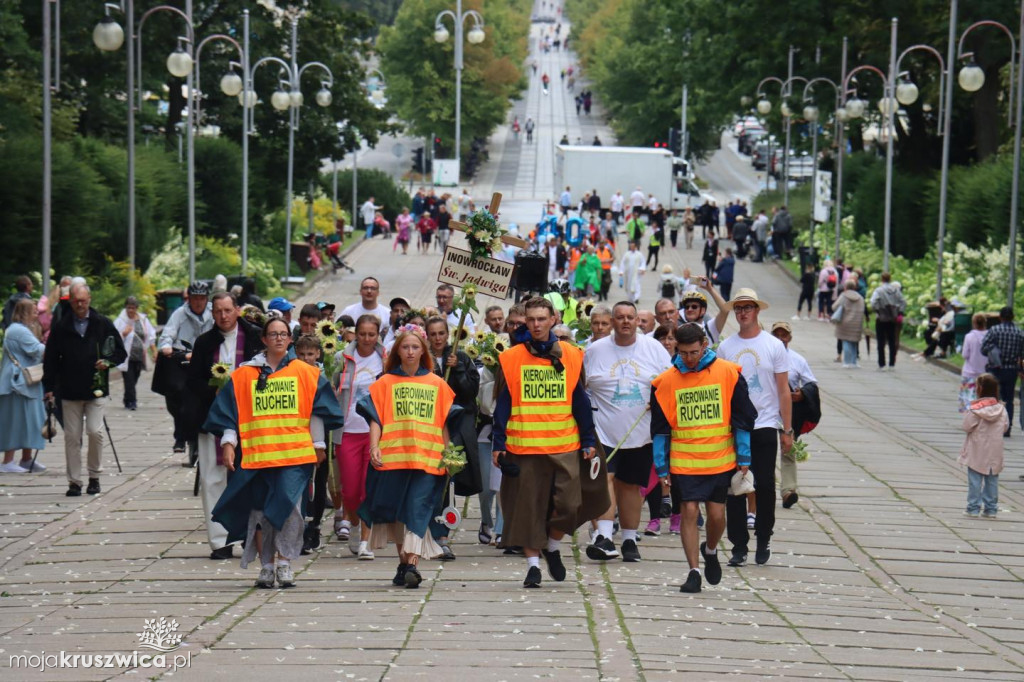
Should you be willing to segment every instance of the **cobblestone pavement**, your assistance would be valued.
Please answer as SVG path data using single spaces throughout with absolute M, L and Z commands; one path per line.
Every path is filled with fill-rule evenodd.
M 0 674 L 4 680 L 81 680 L 173 676 L 164 668 L 12 669 L 11 655 L 153 653 L 138 646 L 147 619 L 174 618 L 184 639 L 175 653 L 189 666 L 173 675 L 202 680 L 242 675 L 248 680 L 387 680 L 494 679 L 656 680 L 787 677 L 861 680 L 1024 679 L 1024 520 L 1023 445 L 1018 432 L 1008 441 L 998 520 L 964 518 L 966 475 L 954 462 L 961 446 L 955 375 L 900 355 L 896 373 L 876 373 L 867 354 L 859 371 L 833 363 L 835 345 L 829 324 L 794 322 L 794 347 L 806 355 L 824 391 L 824 418 L 807 440 L 812 457 L 800 466 L 801 500 L 779 514 L 770 563 L 726 570 L 722 583 L 693 596 L 678 593 L 687 569 L 677 536 L 643 537 L 641 564 L 596 564 L 581 555 L 587 534 L 581 531 L 568 552 L 569 580 L 526 592 L 520 586 L 526 565 L 476 541 L 477 501 L 465 502 L 467 519 L 451 539 L 459 559 L 451 563 L 423 562 L 424 585 L 415 592 L 389 586 L 396 559 L 382 550 L 375 561 L 357 563 L 345 544 L 329 539 L 324 549 L 295 563 L 299 586 L 289 590 L 255 590 L 255 571 L 209 560 L 201 504 L 191 493 L 194 473 L 171 454 L 171 425 L 160 397 L 151 394 L 144 374 L 138 412 L 121 411 L 118 383 L 107 416 L 124 472 L 119 474 L 107 446 L 102 495 L 66 498 L 61 436 L 39 456 L 51 469 L 38 475 L 0 474 Z M 440 255 L 395 256 L 390 243 L 378 239 L 360 244 L 350 257 L 357 274 L 326 275 L 300 301 L 354 302 L 360 276 L 374 273 L 382 282 L 382 301 L 403 293 L 417 306 L 431 302 Z M 761 316 L 764 323 L 790 318 L 797 290 L 775 265 L 738 263 L 736 286 L 752 286 L 773 306 Z M 663 258 L 677 269 L 699 266 L 699 252 L 667 248 Z M 657 274 L 646 274 L 644 304 L 653 307 Z M 496 154 L 487 173 L 506 162 Z M 530 112 L 536 93 L 523 104 Z

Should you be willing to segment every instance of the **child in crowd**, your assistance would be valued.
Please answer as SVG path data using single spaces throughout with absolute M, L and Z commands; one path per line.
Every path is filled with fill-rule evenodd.
M 808 308 L 807 319 L 810 320 L 811 316 L 813 303 L 815 299 L 815 290 L 818 279 L 815 272 L 815 267 L 813 263 L 807 263 L 800 280 L 801 288 L 796 314 L 791 318 L 794 320 L 800 320 L 800 313 L 805 300 Z
M 958 461 L 968 469 L 968 495 L 965 515 L 976 519 L 980 514 L 987 518 L 996 518 L 998 510 L 998 475 L 1002 471 L 1004 459 L 1002 437 L 1008 432 L 1009 420 L 1005 407 L 998 399 L 998 380 L 992 374 L 983 374 L 976 379 L 977 400 L 973 401 L 963 419 L 962 428 L 967 434 Z

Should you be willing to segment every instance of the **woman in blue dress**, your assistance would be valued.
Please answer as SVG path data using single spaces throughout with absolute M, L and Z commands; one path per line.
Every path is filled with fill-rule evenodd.
M 46 467 L 37 461 L 33 465 L 32 458 L 33 450 L 42 450 L 46 445 L 41 433 L 45 418 L 42 383 L 27 384 L 25 368 L 42 363 L 45 347 L 39 340 L 38 310 L 35 301 L 25 298 L 15 304 L 10 325 L 3 339 L 3 358 L 0 368 L 0 450 L 5 453 L 0 473 L 25 473 L 30 470 L 43 471 Z M 15 451 L 22 450 L 20 463 L 14 461 Z

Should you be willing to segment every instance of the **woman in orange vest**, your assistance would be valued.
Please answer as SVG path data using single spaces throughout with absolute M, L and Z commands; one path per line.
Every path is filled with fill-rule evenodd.
M 447 478 L 442 463 L 442 451 L 449 441 L 447 421 L 461 410 L 453 404 L 455 394 L 440 376 L 433 373 L 433 360 L 428 349 L 426 335 L 421 327 L 407 324 L 397 330 L 395 341 L 384 363 L 384 375 L 370 386 L 369 393 L 358 401 L 356 411 L 370 424 L 370 468 L 367 474 L 365 500 L 358 510 L 361 520 L 371 528 L 370 545 L 372 549 L 383 549 L 389 540 L 397 544 L 399 565 L 392 584 L 416 589 L 423 579 L 417 568 L 420 557 L 430 559 L 441 555 L 443 551 L 428 531 L 428 525 L 439 510 Z
M 304 520 L 302 498 L 309 485 L 315 464 L 325 461 L 325 432 L 343 426 L 343 415 L 329 383 L 317 369 L 297 359 L 290 347 L 292 336 L 285 320 L 274 317 L 263 326 L 262 339 L 267 350 L 237 368 L 218 394 L 202 428 L 220 439 L 221 460 L 230 473 L 227 487 L 211 515 L 228 530 L 228 543 L 246 541 L 240 567 L 245 568 L 259 555 L 262 567 L 255 586 L 273 588 L 275 577 L 280 587 L 291 587 L 295 583 L 290 561 L 299 557 L 303 543 Z M 257 530 L 261 531 L 262 541 L 257 549 Z

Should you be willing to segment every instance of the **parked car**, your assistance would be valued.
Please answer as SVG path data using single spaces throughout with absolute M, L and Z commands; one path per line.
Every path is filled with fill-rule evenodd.
M 746 116 L 739 119 L 734 126 L 733 135 L 737 138 L 743 134 L 747 128 L 755 127 L 762 128 L 760 121 L 754 116 Z

